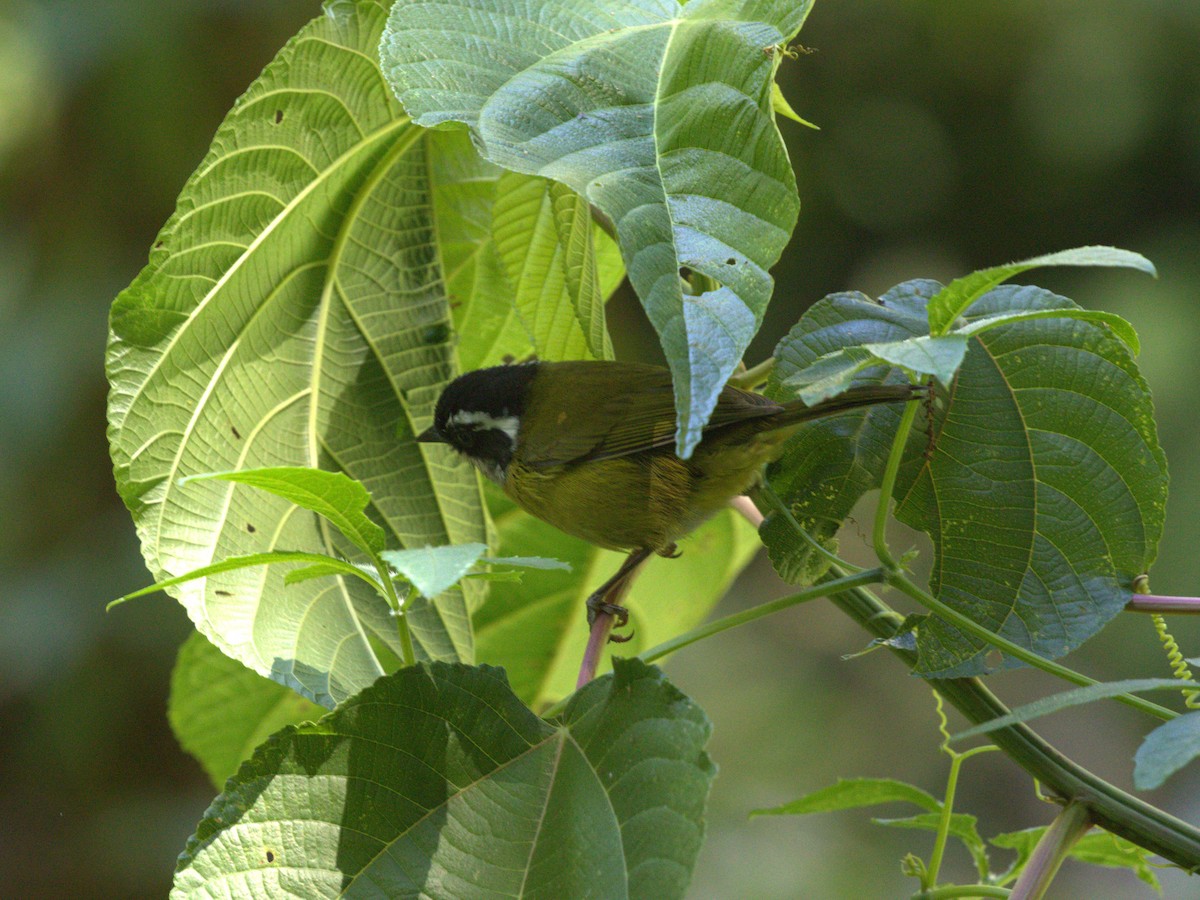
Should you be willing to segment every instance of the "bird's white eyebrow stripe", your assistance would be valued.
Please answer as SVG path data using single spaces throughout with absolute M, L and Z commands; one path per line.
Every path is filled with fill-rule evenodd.
M 509 415 L 496 417 L 482 411 L 466 410 L 458 410 L 450 418 L 450 422 L 455 425 L 476 425 L 499 430 L 508 435 L 515 446 L 519 428 L 519 417 Z

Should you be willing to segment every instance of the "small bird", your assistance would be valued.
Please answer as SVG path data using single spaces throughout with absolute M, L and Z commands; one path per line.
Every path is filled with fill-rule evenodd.
M 762 466 L 780 454 L 784 442 L 806 421 L 858 407 L 915 399 L 923 388 L 910 385 L 862 386 L 810 407 L 797 400 L 780 403 L 731 386 L 724 387 L 692 457 L 684 461 L 675 454 L 676 407 L 672 378 L 667 368 L 611 361 L 533 362 L 474 370 L 455 379 L 443 391 L 436 406 L 433 425 L 417 437 L 418 442 L 446 442 L 504 490 L 521 508 L 567 533 L 604 548 L 630 552 L 619 571 L 587 600 L 589 625 L 600 612 L 615 616 L 618 626 L 627 622 L 627 610 L 610 599 L 622 596 L 637 568 L 653 553 L 674 557 L 676 542 L 757 482 Z

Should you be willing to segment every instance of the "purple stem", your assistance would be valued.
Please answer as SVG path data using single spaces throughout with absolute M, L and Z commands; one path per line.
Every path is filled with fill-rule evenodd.
M 1142 594 L 1134 594 L 1125 607 L 1127 611 L 1146 613 L 1171 614 L 1200 614 L 1200 597 L 1190 597 Z

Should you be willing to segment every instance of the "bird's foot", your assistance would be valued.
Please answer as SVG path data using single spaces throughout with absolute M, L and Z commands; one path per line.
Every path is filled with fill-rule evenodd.
M 587 621 L 590 629 L 594 624 L 599 615 L 610 615 L 615 620 L 613 628 L 623 628 L 628 624 L 629 612 L 626 607 L 605 601 L 603 594 L 597 593 L 588 598 L 586 603 L 587 609 Z M 629 641 L 634 634 L 623 635 L 609 634 L 608 641 L 615 643 L 623 643 Z

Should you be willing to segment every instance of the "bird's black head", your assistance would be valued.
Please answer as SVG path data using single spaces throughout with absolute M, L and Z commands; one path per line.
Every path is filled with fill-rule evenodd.
M 444 390 L 437 403 L 433 426 L 416 438 L 423 442 L 444 442 L 466 457 L 494 481 L 503 483 L 506 469 L 515 452 L 529 387 L 538 370 L 538 362 L 494 367 L 469 372 L 452 381 Z

